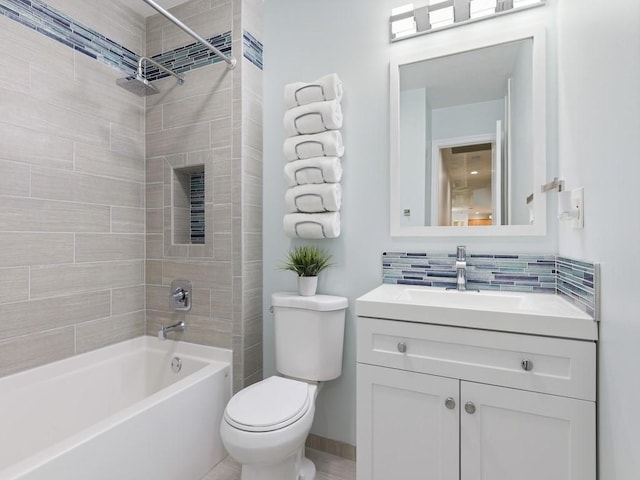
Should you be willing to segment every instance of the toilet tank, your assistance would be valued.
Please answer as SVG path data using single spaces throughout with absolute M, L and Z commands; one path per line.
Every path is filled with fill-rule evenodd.
M 344 297 L 325 295 L 303 296 L 292 293 L 273 293 L 272 304 L 274 319 L 274 328 L 276 369 L 280 374 L 308 381 L 325 381 L 335 379 L 341 375 L 344 338 L 345 315 L 349 300 Z

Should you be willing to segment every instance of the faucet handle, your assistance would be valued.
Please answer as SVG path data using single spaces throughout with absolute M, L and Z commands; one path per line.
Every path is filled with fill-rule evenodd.
M 173 293 L 174 299 L 179 302 L 184 302 L 185 298 L 186 300 L 187 293 L 183 288 L 179 287 L 178 286 Z

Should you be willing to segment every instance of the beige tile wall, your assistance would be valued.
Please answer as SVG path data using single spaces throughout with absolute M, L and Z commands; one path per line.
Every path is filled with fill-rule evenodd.
M 262 146 L 248 143 L 247 139 L 261 137 L 261 121 L 248 121 L 248 111 L 261 111 L 261 88 L 249 90 L 248 85 L 262 85 L 262 71 L 241 57 L 244 0 L 189 0 L 171 11 L 205 38 L 232 30 L 234 55 L 238 61 L 237 68 L 230 70 L 221 62 L 185 73 L 185 84 L 179 87 L 171 77 L 154 82 L 162 94 L 147 98 L 146 112 L 147 286 L 147 333 L 154 336 L 160 327 L 185 319 L 187 327 L 185 332 L 174 334 L 175 338 L 234 350 L 234 386 L 236 390 L 262 378 L 262 252 L 261 248 L 262 168 Z M 206 189 L 205 198 L 206 232 L 204 245 L 177 244 L 172 228 L 176 226 L 172 185 L 174 168 L 190 167 L 204 164 Z M 152 55 L 194 42 L 160 16 L 156 15 L 147 19 L 147 53 Z M 191 280 L 194 287 L 192 312 L 174 313 L 169 310 L 169 286 L 171 281 L 180 278 Z M 259 11 L 251 19 L 256 26 L 261 16 Z
M 192 342 L 234 349 L 234 386 L 236 390 L 262 378 L 262 177 L 262 71 L 242 57 L 242 28 L 261 38 L 261 0 L 189 0 L 171 11 L 205 37 L 233 30 L 233 49 L 239 65 L 231 72 L 222 62 L 186 73 L 186 84 L 178 86 L 172 77 L 156 81 L 161 94 L 141 99 L 114 85 L 121 73 L 4 17 L 0 17 L 0 261 L 0 376 L 146 333 L 155 336 L 159 327 L 186 318 L 187 330 L 175 337 Z M 120 2 L 50 0 L 46 2 L 132 50 L 152 55 L 193 42 L 158 14 L 145 20 Z M 206 172 L 206 244 L 200 245 L 177 244 L 173 241 L 172 188 L 173 169 L 203 164 Z M 179 277 L 193 281 L 193 309 L 187 315 L 172 313 L 169 307 L 169 283 Z
M 145 330 L 144 291 L 144 145 L 143 100 L 114 85 L 121 73 L 0 15 L 0 248 L 0 376 L 142 334 Z M 50 0 L 48 3 L 135 51 L 141 51 L 145 35 L 143 19 L 118 2 L 62 0 Z

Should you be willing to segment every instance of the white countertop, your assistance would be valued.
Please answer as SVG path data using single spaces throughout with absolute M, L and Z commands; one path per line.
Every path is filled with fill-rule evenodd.
M 405 285 L 383 284 L 356 299 L 356 312 L 358 316 L 462 327 L 586 340 L 598 340 L 597 322 L 562 296 L 553 294 L 518 292 L 473 291 L 460 292 L 442 288 Z

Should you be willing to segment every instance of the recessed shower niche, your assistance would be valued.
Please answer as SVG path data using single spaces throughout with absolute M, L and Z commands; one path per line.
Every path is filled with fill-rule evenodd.
M 180 167 L 171 167 L 170 197 L 171 231 L 171 246 L 204 246 L 206 242 L 206 214 L 205 210 L 206 198 L 205 166 L 203 164 Z

